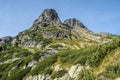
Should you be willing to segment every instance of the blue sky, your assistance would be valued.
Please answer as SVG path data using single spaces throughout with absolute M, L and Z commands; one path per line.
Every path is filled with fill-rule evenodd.
M 91 30 L 95 32 L 107 32 L 115 34 L 120 34 L 120 0 L 0 0 L 0 37 L 6 36 L 11 35 L 9 36 L 14 36 L 18 34 L 20 32 L 31 27 L 35 19 L 37 19 L 40 14 L 41 14 L 43 10 L 47 8 L 51 8 L 55 9 L 58 13 L 61 20 L 63 21 L 66 19 L 75 17 L 76 18 L 80 20 L 86 26 Z

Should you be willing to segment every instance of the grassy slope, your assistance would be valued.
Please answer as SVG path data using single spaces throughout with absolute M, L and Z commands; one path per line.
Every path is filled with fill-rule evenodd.
M 70 65 L 78 64 L 78 63 L 84 66 L 87 65 L 89 65 L 91 69 L 94 68 L 93 71 L 94 72 L 90 72 L 93 76 L 93 74 L 98 75 L 102 74 L 105 70 L 105 67 L 110 64 L 115 62 L 114 59 L 115 58 L 119 55 L 120 49 L 120 43 L 119 38 L 115 38 L 114 40 L 108 43 L 103 44 L 101 45 L 95 46 L 84 48 L 79 50 L 79 49 L 72 50 L 70 49 L 64 50 L 62 49 L 58 54 L 52 55 L 44 59 L 40 62 L 37 65 L 34 69 L 29 68 L 24 74 L 27 75 L 27 74 L 31 75 L 35 75 L 39 74 L 46 73 L 54 74 L 50 67 L 55 64 L 61 64 L 61 66 L 66 67 L 67 65 L 72 66 Z M 5 49 L 7 50 L 3 53 L 2 51 L 0 54 L 0 55 L 4 56 L 2 57 L 1 56 L 1 60 L 5 58 L 4 57 L 5 55 L 10 54 L 10 55 L 13 54 L 11 57 L 13 57 L 13 55 L 20 58 L 18 61 L 19 64 L 20 62 L 20 65 L 17 64 L 13 65 L 12 64 L 12 63 L 7 62 L 9 63 L 6 64 L 11 64 L 13 66 L 11 67 L 10 65 L 8 66 L 4 65 L 0 65 L 1 67 L 0 78 L 1 80 L 5 78 L 5 76 L 11 79 L 11 77 L 8 77 L 8 73 L 10 70 L 11 69 L 17 65 L 17 67 L 20 69 L 15 68 L 16 71 L 17 69 L 18 74 L 24 70 L 24 65 L 28 64 L 32 59 L 38 60 L 38 59 L 42 54 L 46 54 L 44 53 L 38 52 L 33 54 L 25 49 L 19 48 L 20 47 L 14 48 L 10 47 Z M 84 74 L 82 75 L 88 75 L 88 76 L 90 75 L 85 73 L 89 73 L 89 71 L 85 71 L 87 72 L 83 72 Z M 11 75 L 13 79 L 13 77 L 18 77 L 17 75 L 13 75 L 11 71 Z M 74 42 L 69 42 L 66 40 L 68 44 L 72 45 Z M 23 76 L 21 73 L 20 79 L 21 79 L 26 76 Z M 38 57 L 36 57 L 36 55 L 41 55 Z M 14 73 L 14 69 L 12 70 Z M 77 43 L 77 42 L 74 43 L 78 44 Z M 92 76 L 91 77 L 92 79 Z
M 98 67 L 94 69 L 94 73 L 97 75 L 101 74 L 104 70 L 105 72 L 105 67 L 111 64 L 114 64 L 118 62 L 119 61 L 116 61 L 117 56 L 120 56 L 120 47 L 118 47 L 118 48 L 109 53 Z

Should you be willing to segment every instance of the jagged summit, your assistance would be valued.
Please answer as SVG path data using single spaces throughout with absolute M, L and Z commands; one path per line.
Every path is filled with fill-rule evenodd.
M 80 27 L 81 28 L 87 29 L 87 27 L 85 27 L 83 23 L 77 19 L 75 18 L 66 19 L 63 23 L 61 21 L 57 13 L 54 9 L 45 9 L 42 13 L 38 18 L 38 19 L 35 20 L 33 24 L 32 28 L 36 29 L 38 27 L 43 27 L 54 26 L 59 27 L 59 26 L 63 27 L 72 28 Z
M 35 26 L 38 25 L 36 26 L 41 26 L 45 27 L 49 25 L 53 25 L 61 23 L 61 22 L 56 11 L 53 9 L 45 9 L 39 17 L 34 23 L 33 25 Z
M 83 23 L 77 19 L 75 18 L 69 18 L 71 19 L 67 19 L 64 21 L 64 25 L 65 24 L 69 26 L 74 28 L 75 27 L 79 27 L 88 29 L 86 28 L 88 27 L 85 27 Z
M 57 40 L 58 39 L 67 39 L 65 40 L 79 39 L 92 40 L 90 41 L 100 42 L 102 38 L 100 37 L 102 36 L 95 33 L 90 30 L 85 26 L 84 25 L 82 22 L 75 18 L 71 18 L 66 20 L 62 23 L 57 13 L 54 9 L 45 9 L 42 13 L 38 18 L 39 19 L 36 19 L 31 28 L 20 33 L 15 38 L 12 43 L 14 44 L 18 44 L 23 47 L 33 47 L 37 45 L 38 45 L 39 48 L 41 45 L 41 44 L 45 43 L 46 39 L 50 40 L 48 39 L 52 38 L 53 40 L 53 38 Z

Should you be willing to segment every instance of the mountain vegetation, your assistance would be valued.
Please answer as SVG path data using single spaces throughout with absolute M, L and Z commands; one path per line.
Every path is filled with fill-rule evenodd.
M 119 35 L 115 35 L 108 33 L 97 33 L 93 32 L 90 30 L 81 22 L 78 19 L 74 18 L 67 19 L 63 22 L 62 23 L 57 13 L 54 9 L 45 9 L 41 15 L 34 22 L 31 28 L 28 29 L 19 33 L 19 34 L 14 37 L 7 36 L 7 37 L 0 38 L 0 80 L 120 80 L 120 37 Z

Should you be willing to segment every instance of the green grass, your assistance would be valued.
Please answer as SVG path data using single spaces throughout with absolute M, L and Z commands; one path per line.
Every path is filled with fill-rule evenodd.
M 7 63 L 0 65 L 0 80 L 7 80 L 8 78 L 8 73 L 11 69 L 17 65 L 18 61 L 19 60 L 15 61 L 11 63 Z
M 93 68 L 96 67 L 98 67 L 107 55 L 114 50 L 119 47 L 120 47 L 120 39 L 118 38 L 116 38 L 111 41 L 107 43 L 100 45 L 92 46 L 88 47 L 78 50 L 72 50 L 68 49 L 64 50 L 61 49 L 59 53 L 57 54 L 49 55 L 51 56 L 47 57 L 40 62 L 39 62 L 35 68 L 31 70 L 31 67 L 29 67 L 25 69 L 23 69 L 23 66 L 28 65 L 28 63 L 32 60 L 39 61 L 39 58 L 45 54 L 47 53 L 45 52 L 38 52 L 34 53 L 34 54 L 30 52 L 26 49 L 23 49 L 19 47 L 15 47 L 17 48 L 11 46 L 5 48 L 4 51 L 5 52 L 0 52 L 0 61 L 3 62 L 7 60 L 12 58 L 13 56 L 18 57 L 23 57 L 22 59 L 9 63 L 4 64 L 0 65 L 0 80 L 8 80 L 6 79 L 13 80 L 19 80 L 23 79 L 26 75 L 36 75 L 44 73 L 46 74 L 50 74 L 53 79 L 57 77 L 57 78 L 61 77 L 66 73 L 68 73 L 64 70 L 63 70 L 56 72 L 50 67 L 56 63 L 57 64 L 72 65 L 78 64 L 78 63 L 84 66 L 88 65 Z M 111 78 L 120 77 L 119 75 L 120 73 L 120 64 L 116 64 L 114 65 L 110 65 L 107 67 L 106 68 L 104 74 L 106 77 Z M 95 75 L 94 75 L 92 71 L 84 70 L 79 74 L 79 80 L 95 80 L 97 79 Z M 49 44 L 52 43 L 52 40 L 46 38 L 42 40 L 44 41 L 44 47 Z M 11 75 L 9 78 L 8 73 L 13 67 L 17 66 L 18 67 L 11 71 Z M 60 45 L 52 45 L 51 47 L 55 48 L 59 48 Z M 19 67 L 18 65 L 19 62 Z
M 79 73 L 78 78 L 77 80 L 100 80 L 96 77 L 98 76 L 95 76 L 91 70 L 87 70 L 85 69 L 83 70 Z

